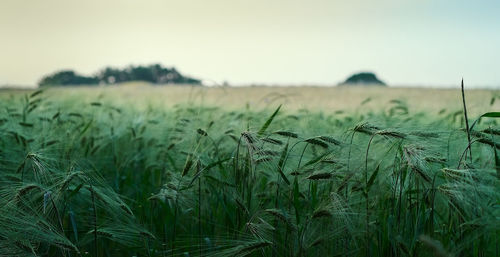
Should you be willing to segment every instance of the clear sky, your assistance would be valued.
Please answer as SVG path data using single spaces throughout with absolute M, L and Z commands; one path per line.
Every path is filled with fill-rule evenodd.
M 88 76 L 107 65 L 122 67 L 132 64 L 160 63 L 167 66 L 174 66 L 182 73 L 203 79 L 219 81 L 227 80 L 232 84 L 313 84 L 328 85 L 340 82 L 355 71 L 373 71 L 383 80 L 392 85 L 456 86 L 463 75 L 467 84 L 473 86 L 494 86 L 500 89 L 500 1 L 494 0 L 248 0 L 0 0 L 0 83 L 34 85 L 43 75 L 62 69 L 73 69 Z

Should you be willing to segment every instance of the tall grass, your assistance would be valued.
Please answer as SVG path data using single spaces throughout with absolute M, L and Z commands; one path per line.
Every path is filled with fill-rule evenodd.
M 285 106 L 269 110 L 228 110 L 202 105 L 179 105 L 165 110 L 153 105 L 143 108 L 104 95 L 89 102 L 69 96 L 56 98 L 45 92 L 37 91 L 26 95 L 1 96 L 0 117 L 0 255 L 5 256 L 486 256 L 499 256 L 500 216 L 500 165 L 497 138 L 500 134 L 495 112 L 487 113 L 468 126 L 460 110 L 446 110 L 434 113 L 414 113 L 403 101 L 396 99 L 390 102 L 387 109 L 341 113 L 313 112 L 306 110 L 288 113 Z M 462 157 L 469 148 L 473 148 L 474 156 Z

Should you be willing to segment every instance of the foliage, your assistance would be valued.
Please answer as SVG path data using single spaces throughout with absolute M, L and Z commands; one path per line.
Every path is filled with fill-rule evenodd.
M 346 80 L 343 84 L 346 85 L 358 84 L 369 85 L 385 85 L 385 83 L 379 80 L 374 73 L 364 72 L 360 73 L 357 73 L 352 75 L 348 78 Z
M 107 67 L 100 71 L 97 76 L 100 82 L 111 84 L 130 81 L 144 81 L 159 84 L 166 84 L 170 83 L 179 84 L 200 84 L 200 81 L 192 78 L 186 77 L 182 75 L 174 68 L 165 68 L 158 64 L 146 66 L 130 66 L 123 70 Z
M 96 76 L 90 77 L 85 77 L 77 74 L 73 71 L 68 70 L 57 72 L 51 75 L 45 76 L 39 83 L 40 86 L 51 86 L 58 85 L 62 86 L 73 85 L 85 85 L 108 84 L 112 84 L 133 81 L 144 81 L 157 84 L 199 84 L 202 82 L 196 79 L 184 76 L 178 72 L 175 68 L 165 68 L 158 64 L 154 64 L 147 66 L 130 66 L 124 69 L 119 69 L 107 67 L 98 72 Z
M 38 91 L 24 97 L 3 95 L 0 104 L 0 200 L 0 255 L 7 256 L 337 256 L 461 256 L 494 256 L 498 254 L 500 199 L 497 114 L 485 114 L 470 131 L 472 138 L 472 158 L 461 158 L 468 145 L 463 119 L 453 110 L 440 112 L 437 116 L 413 112 L 400 100 L 398 109 L 329 114 L 304 110 L 288 114 L 285 106 L 271 110 L 227 110 L 190 103 L 166 109 L 151 105 L 143 109 L 108 94 L 88 102 L 81 96 L 54 97 L 46 92 Z
M 99 80 L 94 77 L 89 77 L 78 75 L 74 71 L 70 70 L 63 70 L 47 76 L 43 77 L 39 83 L 40 88 L 41 87 L 59 85 L 65 86 L 70 85 L 93 85 L 98 84 Z

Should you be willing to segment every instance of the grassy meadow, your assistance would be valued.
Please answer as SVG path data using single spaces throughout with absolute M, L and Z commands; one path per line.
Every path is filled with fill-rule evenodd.
M 500 129 L 499 124 L 500 90 L 465 90 L 468 119 L 466 124 L 460 90 L 366 87 L 244 87 L 240 88 L 156 87 L 136 83 L 118 87 L 80 88 L 53 88 L 42 91 L 28 90 L 1 90 L 0 98 L 0 256 L 270 256 L 274 257 L 339 256 L 500 256 Z

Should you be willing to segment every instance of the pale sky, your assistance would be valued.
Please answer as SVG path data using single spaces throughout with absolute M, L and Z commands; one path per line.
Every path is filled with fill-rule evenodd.
M 197 78 L 240 85 L 256 83 L 291 85 L 307 84 L 318 85 L 334 85 L 356 71 L 373 71 L 383 80 L 393 85 L 455 86 L 463 76 L 468 86 L 486 86 L 500 88 L 500 1 L 494 0 L 248 0 L 0 0 L 0 84 L 12 84 L 35 85 L 43 75 L 62 69 L 73 69 L 85 75 L 90 75 L 105 66 L 125 67 L 130 64 L 143 64 L 160 63 L 166 66 L 175 66 L 180 72 Z

